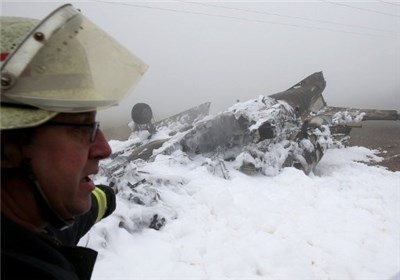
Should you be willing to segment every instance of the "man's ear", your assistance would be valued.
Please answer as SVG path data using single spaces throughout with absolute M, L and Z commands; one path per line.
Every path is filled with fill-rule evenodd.
M 1 135 L 1 168 L 17 168 L 21 167 L 23 159 L 23 154 L 21 148 L 21 146 L 16 143 L 15 143 L 8 137 L 4 135 Z

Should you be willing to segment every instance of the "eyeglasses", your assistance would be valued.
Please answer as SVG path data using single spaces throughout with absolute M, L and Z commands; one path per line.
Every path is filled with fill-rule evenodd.
M 96 138 L 100 125 L 100 123 L 96 121 L 96 122 L 91 123 L 87 124 L 83 123 L 70 123 L 64 122 L 50 121 L 45 123 L 42 125 L 51 126 L 65 126 L 84 127 L 90 127 L 91 129 L 90 136 L 89 140 L 91 141 L 89 142 L 94 142 Z

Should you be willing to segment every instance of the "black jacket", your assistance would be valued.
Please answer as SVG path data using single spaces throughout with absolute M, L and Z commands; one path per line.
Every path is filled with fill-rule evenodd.
M 63 231 L 48 227 L 41 235 L 27 230 L 2 215 L 1 218 L 1 279 L 55 279 L 59 280 L 74 279 L 90 279 L 98 252 L 91 249 L 77 246 L 75 246 L 79 240 L 94 224 L 98 220 L 107 216 L 113 212 L 115 208 L 115 196 L 109 188 L 100 188 L 104 193 L 107 200 L 102 202 L 92 195 L 92 206 L 89 212 L 77 218 L 73 226 Z M 100 209 L 105 208 L 98 205 L 106 203 L 106 210 L 102 212 L 100 217 L 98 214 Z

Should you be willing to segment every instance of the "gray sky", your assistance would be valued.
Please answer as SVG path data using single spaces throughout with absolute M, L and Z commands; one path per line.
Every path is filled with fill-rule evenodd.
M 212 101 L 212 114 L 224 110 L 238 100 L 245 101 L 261 94 L 268 95 L 285 90 L 314 72 L 323 71 L 328 85 L 323 94 L 329 105 L 400 110 L 400 1 L 395 2 L 383 1 L 344 2 L 316 1 L 269 2 L 265 1 L 250 2 L 246 1 L 207 1 L 196 2 L 174 1 L 113 1 L 105 2 L 101 1 L 71 2 L 95 23 L 109 33 L 148 64 L 150 68 L 136 88 L 119 106 L 100 113 L 99 117 L 104 126 L 124 124 L 130 122 L 130 110 L 136 102 L 145 102 L 151 106 L 157 120 L 207 101 Z M 64 2 L 2 1 L 1 15 L 32 17 L 41 19 Z

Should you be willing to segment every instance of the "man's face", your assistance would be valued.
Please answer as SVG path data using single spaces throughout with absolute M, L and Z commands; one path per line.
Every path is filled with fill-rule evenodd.
M 107 157 L 111 154 L 111 149 L 102 132 L 98 130 L 93 142 L 89 142 L 92 132 L 91 126 L 77 126 L 72 124 L 93 124 L 95 121 L 95 111 L 90 113 L 68 114 L 60 114 L 43 126 L 39 127 L 33 135 L 31 144 L 27 145 L 25 149 L 25 154 L 31 161 L 32 168 L 37 180 L 49 202 L 50 205 L 57 214 L 66 219 L 83 214 L 89 210 L 91 206 L 91 193 L 95 187 L 92 181 L 88 176 L 97 173 L 99 161 Z

